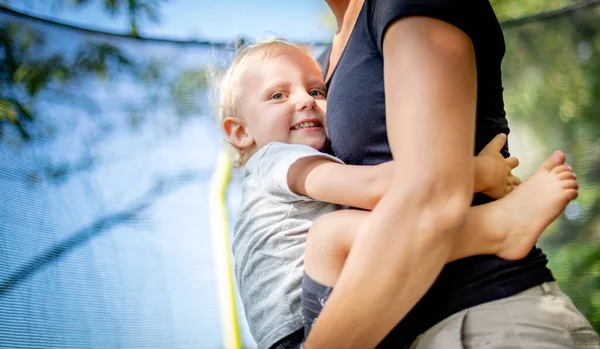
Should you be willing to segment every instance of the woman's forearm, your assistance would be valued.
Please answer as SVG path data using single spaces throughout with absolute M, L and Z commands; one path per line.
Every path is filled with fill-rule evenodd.
M 461 222 L 469 202 L 468 197 L 425 200 L 422 193 L 405 191 L 401 194 L 392 189 L 388 192 L 362 225 L 332 294 L 314 326 L 306 343 L 306 348 L 370 348 L 375 346 L 419 300 L 431 285 L 448 259 L 454 247 L 454 232 Z M 398 203 L 397 196 L 409 199 Z

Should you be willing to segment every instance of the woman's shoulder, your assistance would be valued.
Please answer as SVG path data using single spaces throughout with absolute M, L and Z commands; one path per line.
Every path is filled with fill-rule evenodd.
M 499 25 L 491 5 L 488 0 L 365 0 L 365 9 L 367 12 L 367 19 L 370 30 L 374 38 L 380 47 L 386 30 L 392 23 L 403 18 L 411 16 L 421 16 L 433 18 L 441 20 L 451 24 L 462 30 L 472 38 L 488 28 L 495 30 Z
M 438 9 L 453 11 L 457 9 L 474 9 L 483 4 L 489 5 L 489 0 L 365 0 L 365 5 L 373 11 L 404 11 L 408 12 L 417 11 L 430 11 Z

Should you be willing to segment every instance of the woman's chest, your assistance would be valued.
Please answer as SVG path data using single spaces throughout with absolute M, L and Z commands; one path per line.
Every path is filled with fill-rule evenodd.
M 391 155 L 387 140 L 385 116 L 385 102 L 383 78 L 383 62 L 378 52 L 367 47 L 352 47 L 348 46 L 337 66 L 328 85 L 327 125 L 334 155 L 350 164 L 358 164 L 377 163 Z

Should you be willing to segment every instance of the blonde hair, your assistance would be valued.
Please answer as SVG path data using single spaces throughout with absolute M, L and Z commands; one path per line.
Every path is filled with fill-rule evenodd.
M 227 117 L 232 116 L 243 117 L 243 113 L 240 109 L 239 96 L 240 98 L 239 86 L 248 68 L 248 59 L 258 53 L 262 53 L 261 62 L 264 62 L 279 55 L 287 53 L 294 50 L 299 50 L 309 55 L 307 46 L 296 44 L 281 38 L 274 37 L 242 46 L 238 51 L 230 65 L 224 72 L 218 80 L 218 109 L 215 114 L 218 125 L 224 135 L 223 122 Z M 234 167 L 238 167 L 243 166 L 251 155 L 243 152 L 228 141 L 226 136 L 225 141 L 226 149 Z

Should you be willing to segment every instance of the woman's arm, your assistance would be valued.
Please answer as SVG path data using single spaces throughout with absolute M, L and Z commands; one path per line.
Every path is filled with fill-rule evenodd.
M 446 22 L 424 17 L 407 17 L 394 22 L 387 31 L 383 39 L 384 68 L 388 137 L 395 162 L 394 175 L 389 189 L 361 227 L 335 288 L 305 343 L 305 348 L 372 348 L 406 315 L 432 284 L 448 259 L 455 242 L 455 233 L 464 221 L 473 194 L 473 159 L 476 100 L 476 70 L 472 42 L 464 32 Z

